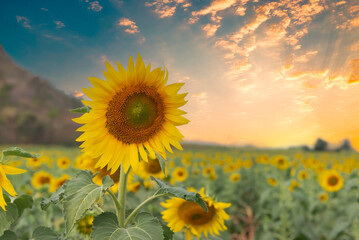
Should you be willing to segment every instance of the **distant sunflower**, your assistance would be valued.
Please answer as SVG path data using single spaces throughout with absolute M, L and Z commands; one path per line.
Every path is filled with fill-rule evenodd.
M 13 186 L 10 181 L 7 177 L 6 174 L 9 175 L 15 175 L 24 173 L 26 170 L 19 169 L 11 166 L 4 165 L 0 163 L 0 206 L 5 212 L 6 210 L 5 206 L 7 206 L 3 196 L 3 189 L 9 194 L 14 197 L 15 196 L 17 195 L 16 191 L 15 191 Z
M 60 178 L 52 178 L 50 182 L 49 192 L 53 193 L 54 192 L 60 187 L 69 179 L 72 178 L 67 174 L 62 175 Z
M 166 85 L 168 77 L 167 72 L 158 68 L 151 71 L 151 65 L 146 66 L 138 53 L 136 67 L 130 56 L 127 71 L 117 62 L 118 72 L 110 64 L 106 63 L 108 72 L 103 71 L 107 81 L 99 79 L 93 77 L 89 79 L 93 86 L 88 89 L 83 89 L 84 93 L 93 101 L 82 101 L 86 105 L 91 106 L 92 110 L 73 120 L 78 123 L 85 124 L 77 130 L 84 132 L 77 140 L 83 142 L 81 146 L 85 151 L 92 150 L 95 158 L 99 157 L 95 167 L 106 168 L 113 173 L 122 165 L 127 173 L 130 166 L 138 166 L 140 157 L 147 162 L 149 157 L 155 158 L 155 150 L 166 159 L 166 150 L 172 152 L 171 145 L 182 150 L 178 141 L 182 141 L 183 136 L 175 126 L 187 124 L 189 121 L 181 115 L 186 113 L 178 108 L 186 103 L 184 97 L 188 94 L 181 94 L 177 93 L 184 83 L 177 83 Z
M 241 178 L 241 175 L 238 173 L 234 173 L 230 175 L 230 181 L 233 182 L 239 182 Z
M 136 168 L 132 169 L 134 170 L 133 173 L 137 175 L 141 178 L 146 180 L 151 178 L 149 177 L 152 176 L 156 178 L 163 179 L 165 176 L 163 172 L 160 164 L 158 159 L 157 158 L 151 159 L 153 158 L 149 158 L 147 162 L 145 161 L 141 161 L 136 170 Z
M 176 167 L 172 173 L 172 176 L 174 180 L 178 182 L 182 182 L 186 180 L 188 176 L 187 170 L 183 167 L 177 167 L 177 169 Z
M 77 229 L 81 234 L 86 235 L 90 235 L 92 232 L 93 228 L 93 224 L 94 216 L 92 215 L 85 215 L 84 217 L 80 219 L 77 223 Z
M 57 159 L 57 164 L 60 169 L 64 169 L 63 170 L 68 168 L 71 162 L 71 160 L 69 158 L 65 157 L 61 157 Z
M 323 193 L 318 194 L 318 199 L 323 203 L 325 203 L 328 199 L 328 194 L 325 192 Z
M 40 171 L 36 173 L 32 176 L 31 182 L 32 186 L 37 189 L 41 187 L 42 186 L 46 185 L 50 185 L 51 182 L 53 177 L 51 174 L 44 171 Z
M 272 186 L 276 186 L 278 184 L 277 180 L 271 177 L 270 176 L 267 180 L 268 184 Z
M 327 191 L 330 192 L 335 192 L 339 190 L 343 187 L 344 183 L 343 177 L 342 177 L 338 171 L 334 170 L 326 170 L 322 172 L 319 177 L 319 182 L 322 188 Z
M 272 164 L 276 166 L 278 169 L 283 170 L 287 169 L 289 165 L 287 158 L 283 156 L 279 155 L 277 156 L 275 156 L 272 160 Z
M 207 197 L 204 193 L 203 187 L 200 192 L 199 192 L 204 200 L 208 208 L 208 213 L 203 209 L 197 203 L 188 201 L 178 198 L 172 198 L 160 204 L 167 209 L 162 212 L 163 219 L 174 232 L 179 232 L 185 230 L 187 239 L 191 239 L 191 234 L 198 238 L 203 234 L 206 238 L 210 233 L 213 237 L 215 235 L 219 235 L 219 231 L 225 231 L 227 228 L 224 223 L 224 220 L 229 220 L 229 215 L 223 210 L 227 208 L 232 204 L 228 203 L 216 202 L 211 199 L 213 198 Z
M 298 179 L 301 180 L 308 179 L 309 177 L 309 173 L 307 171 L 303 170 L 301 170 L 298 174 Z

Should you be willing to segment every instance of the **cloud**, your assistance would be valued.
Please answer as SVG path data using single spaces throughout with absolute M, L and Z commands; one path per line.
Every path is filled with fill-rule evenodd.
M 54 21 L 54 22 L 56 26 L 56 28 L 64 28 L 65 26 L 65 24 L 63 22 L 59 21 Z
M 63 38 L 48 34 L 43 34 L 44 37 L 57 41 L 59 41 L 63 40 Z
M 138 33 L 139 31 L 137 26 L 136 23 L 127 18 L 121 18 L 119 21 L 118 19 L 117 26 L 125 27 L 125 30 L 123 30 L 127 33 L 132 34 Z
M 202 28 L 204 32 L 205 32 L 207 37 L 215 36 L 213 35 L 215 34 L 217 30 L 220 26 L 219 24 L 210 24 L 210 23 L 206 25 Z
M 352 44 L 349 48 L 350 51 L 359 51 L 359 42 Z
M 190 19 L 190 23 L 195 23 L 199 18 L 199 16 L 203 16 L 211 13 L 212 17 L 216 16 L 217 12 L 225 10 L 233 6 L 237 1 L 235 0 L 213 0 L 210 5 L 198 11 L 193 11 L 192 14 L 192 18 Z
M 73 95 L 74 97 L 79 98 L 85 95 L 83 94 L 85 93 L 80 92 L 76 90 L 74 90 Z
M 99 1 L 92 1 L 94 2 L 89 2 L 89 6 L 88 9 L 93 10 L 91 11 L 97 12 L 101 11 L 103 7 L 101 5 L 100 7 Z
M 302 55 L 297 57 L 293 60 L 294 62 L 305 63 L 309 61 L 310 60 L 309 58 L 317 54 L 319 52 L 317 51 L 310 51 Z
M 146 38 L 143 36 L 139 38 L 138 43 L 139 44 L 141 45 L 142 44 L 146 41 Z
M 48 9 L 44 8 L 40 8 L 42 11 L 46 11 L 47 13 Z
M 354 59 L 350 61 L 349 64 L 351 67 L 351 73 L 349 77 L 347 84 L 348 82 L 348 84 L 359 83 L 359 59 Z
M 352 18 L 347 20 L 343 23 L 341 25 L 337 26 L 338 29 L 342 29 L 351 30 L 354 28 L 359 27 L 359 15 L 358 17 Z
M 200 92 L 202 93 L 197 93 L 192 95 L 193 98 L 196 99 L 197 102 L 201 104 L 203 104 L 207 103 L 208 97 L 208 93 L 206 92 Z
M 154 13 L 160 18 L 165 18 L 172 17 L 175 13 L 178 7 L 182 7 L 186 12 L 191 5 L 191 3 L 187 1 L 189 0 L 155 0 L 152 2 L 146 2 L 145 5 L 147 7 L 154 7 Z
M 16 18 L 17 22 L 21 24 L 24 28 L 28 28 L 31 29 L 32 27 L 31 28 L 30 22 L 28 18 L 23 16 L 16 16 Z

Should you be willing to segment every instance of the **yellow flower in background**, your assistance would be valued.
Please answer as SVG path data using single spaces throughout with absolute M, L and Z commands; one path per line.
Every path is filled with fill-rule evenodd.
M 29 168 L 39 168 L 41 166 L 42 162 L 40 158 L 29 158 L 28 160 L 27 158 L 26 166 Z
M 267 180 L 268 184 L 272 186 L 276 186 L 278 184 L 277 180 L 271 177 L 270 176 Z
M 276 166 L 278 169 L 283 170 L 287 169 L 289 164 L 287 158 L 283 156 L 279 155 L 280 156 L 275 156 L 272 161 L 272 164 Z
M 36 189 L 39 189 L 41 186 L 48 185 L 51 183 L 53 176 L 51 174 L 44 171 L 40 171 L 36 173 L 32 176 L 31 182 L 32 186 Z
M 182 164 L 186 166 L 190 166 L 191 164 L 191 160 L 190 155 L 185 155 L 182 159 Z
M 328 199 L 328 195 L 325 191 L 324 193 L 318 194 L 318 199 L 323 203 L 325 203 Z
M 137 165 L 137 168 L 133 168 L 133 173 L 137 175 L 141 178 L 146 180 L 151 178 L 149 177 L 152 176 L 156 178 L 163 179 L 165 176 L 163 172 L 160 164 L 158 159 L 156 158 L 153 159 L 149 158 L 147 162 L 145 161 L 141 161 L 139 165 Z
M 141 185 L 141 183 L 139 182 L 132 182 L 127 185 L 127 190 L 135 193 L 140 189 Z
M 213 235 L 219 235 L 219 231 L 223 231 L 227 230 L 224 221 L 229 219 L 229 215 L 223 210 L 227 208 L 232 204 L 228 203 L 216 202 L 211 199 L 213 198 L 207 197 L 204 193 L 203 187 L 199 193 L 200 193 L 208 208 L 208 213 L 200 206 L 196 202 L 191 202 L 178 198 L 172 198 L 160 204 L 167 209 L 162 212 L 163 219 L 174 232 L 179 232 L 183 230 L 185 231 L 188 239 L 193 235 L 198 238 L 203 234 L 207 238 L 209 234 Z
M 293 178 L 296 174 L 296 169 L 292 168 L 294 169 L 291 169 L 290 174 Z
M 295 188 L 299 187 L 300 185 L 296 180 L 292 180 L 290 184 L 289 189 L 291 192 L 295 190 Z
M 203 169 L 203 175 L 204 177 L 208 177 L 215 174 L 216 173 L 214 168 L 212 167 L 207 167 Z
M 49 192 L 53 193 L 54 192 L 60 187 L 69 179 L 71 179 L 71 177 L 67 174 L 62 175 L 60 178 L 52 178 L 50 183 Z
M 83 218 L 78 221 L 77 225 L 77 229 L 81 234 L 86 235 L 90 235 L 92 232 L 93 228 L 93 224 L 94 216 L 90 215 L 85 215 Z
M 307 171 L 303 170 L 301 170 L 298 174 L 298 179 L 301 180 L 308 179 L 309 177 L 309 173 Z
M 176 167 L 172 173 L 172 177 L 174 181 L 178 182 L 182 182 L 186 180 L 188 176 L 188 174 L 186 168 L 182 167 L 177 167 L 177 169 Z
M 252 160 L 248 159 L 248 160 L 243 161 L 243 167 L 247 169 L 250 169 L 251 168 L 253 164 Z
M 319 182 L 322 188 L 327 191 L 330 192 L 334 192 L 339 190 L 343 187 L 344 183 L 343 177 L 342 177 L 338 171 L 334 170 L 326 170 L 322 172 L 319 177 Z
M 94 166 L 95 162 L 91 153 L 89 152 L 84 152 L 84 153 L 78 156 L 77 157 L 74 165 L 75 165 L 76 168 L 83 170 L 90 170 L 94 169 Z
M 230 181 L 233 182 L 239 182 L 241 178 L 241 175 L 238 173 L 234 173 L 230 175 Z
M 57 159 L 57 164 L 59 168 L 63 169 L 63 170 L 68 168 L 71 162 L 71 160 L 69 158 L 65 157 L 61 157 Z
M 178 142 L 183 140 L 183 136 L 176 127 L 190 122 L 182 115 L 186 113 L 178 108 L 186 104 L 184 97 L 188 94 L 177 94 L 184 83 L 176 83 L 167 85 L 168 74 L 160 68 L 151 71 L 151 65 L 145 66 L 139 53 L 135 66 L 130 56 L 127 71 L 117 62 L 118 72 L 106 62 L 107 72 L 104 72 L 107 82 L 93 77 L 89 79 L 93 86 L 88 89 L 83 89 L 84 93 L 93 101 L 82 101 L 86 105 L 91 106 L 92 110 L 73 120 L 78 123 L 84 125 L 77 130 L 84 133 L 76 140 L 84 143 L 80 146 L 86 151 L 93 151 L 95 158 L 99 157 L 95 167 L 106 168 L 113 173 L 122 165 L 126 173 L 131 165 L 136 168 L 139 163 L 139 158 L 148 161 L 148 156 L 155 159 L 155 150 L 166 159 L 166 150 L 172 152 L 171 145 L 182 151 L 182 147 Z
M 0 164 L 0 206 L 5 212 L 6 210 L 6 208 L 5 208 L 7 205 L 3 196 L 3 189 L 9 194 L 14 197 L 17 195 L 17 194 L 13 186 L 10 181 L 7 177 L 6 175 L 17 175 L 26 172 L 26 170 L 19 169 L 11 166 L 3 165 L 1 162 Z

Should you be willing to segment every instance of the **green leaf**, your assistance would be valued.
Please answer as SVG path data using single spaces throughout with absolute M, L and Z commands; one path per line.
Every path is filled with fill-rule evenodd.
M 197 203 L 198 204 L 206 211 L 208 211 L 207 205 L 206 204 L 199 193 L 191 192 L 189 192 L 183 188 L 179 187 L 170 187 L 164 183 L 164 182 L 159 179 L 155 178 L 151 176 L 151 179 L 155 181 L 159 185 L 160 189 L 158 192 L 158 194 L 165 193 L 171 196 L 181 198 L 188 201 L 192 201 Z
M 39 227 L 37 227 L 34 231 L 32 237 L 35 240 L 58 240 L 59 238 L 50 228 L 41 226 Z
M 26 195 L 21 195 L 14 200 L 14 204 L 17 206 L 19 217 L 21 216 L 24 210 L 24 209 L 29 208 L 31 209 L 33 205 L 33 200 L 31 196 L 24 194 Z
M 2 151 L 4 157 L 11 156 L 17 156 L 27 158 L 37 158 L 41 156 L 41 155 L 36 154 L 32 154 L 18 147 L 11 147 L 7 149 Z
M 166 159 L 163 158 L 159 153 L 155 152 L 155 154 L 158 160 L 161 167 L 162 171 L 166 177 Z
M 89 113 L 92 108 L 89 106 L 85 106 L 81 107 L 73 109 L 70 110 L 71 113 Z
M 351 224 L 350 222 L 344 219 L 338 219 L 335 224 L 333 229 L 331 231 L 329 237 L 331 239 L 336 239 L 336 238 L 339 234 L 345 230 L 349 229 L 348 228 Z
M 68 234 L 73 228 L 76 222 L 81 219 L 85 212 L 93 206 L 93 204 L 101 200 L 107 190 L 114 184 L 111 178 L 107 175 L 103 180 L 103 185 L 99 186 L 92 181 L 93 175 L 90 171 L 81 171 L 76 178 L 67 181 L 64 185 L 64 190 L 65 190 L 63 203 L 64 207 L 65 226 L 66 234 Z
M 174 232 L 166 225 L 162 224 L 162 227 L 164 238 L 163 240 L 173 240 L 173 238 Z
M 51 197 L 46 199 L 42 198 L 40 205 L 42 210 L 47 210 L 50 205 L 52 204 L 56 204 L 60 202 L 63 199 L 65 191 L 63 185 L 57 189 L 51 196 Z
M 5 231 L 4 233 L 0 238 L 0 240 L 16 240 L 18 239 L 17 235 L 13 232 L 9 230 Z
M 97 239 L 116 240 L 120 239 L 123 240 L 163 240 L 163 231 L 160 223 L 157 218 L 155 218 L 148 213 L 140 213 L 136 216 L 135 220 L 135 224 L 127 228 L 121 228 L 119 227 L 117 218 L 115 214 L 109 212 L 105 212 L 95 218 L 93 224 L 93 231 L 90 238 L 97 240 Z
M 1 207 L 0 210 L 0 235 L 2 235 L 3 234 L 5 230 L 9 229 L 9 228 L 13 222 L 15 222 L 18 217 L 18 210 L 15 204 L 11 203 L 7 203 L 6 210 L 5 212 Z

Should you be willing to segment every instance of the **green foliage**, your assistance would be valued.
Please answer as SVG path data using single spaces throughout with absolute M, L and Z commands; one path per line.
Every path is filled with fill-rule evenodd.
M 42 198 L 40 205 L 42 210 L 47 210 L 50 205 L 52 204 L 56 204 L 60 202 L 63 198 L 65 191 L 63 186 L 62 186 L 56 190 L 55 193 L 52 194 L 51 197 L 46 199 Z
M 135 220 L 135 224 L 127 228 L 121 228 L 119 227 L 117 218 L 115 214 L 109 212 L 105 212 L 95 218 L 91 238 L 96 240 L 98 239 L 119 240 L 117 239 L 126 240 L 160 240 L 164 239 L 162 227 L 157 218 L 153 217 L 148 213 L 140 213 L 136 216 Z
M 17 147 L 11 147 L 7 149 L 2 151 L 3 157 L 11 156 L 15 156 L 27 158 L 37 158 L 41 156 L 41 155 L 36 154 L 32 154 L 26 151 L 21 148 Z
M 32 237 L 35 240 L 58 240 L 59 238 L 50 228 L 41 226 L 39 227 L 37 227 L 34 231 Z
M 31 196 L 24 194 L 26 195 L 21 195 L 15 199 L 13 203 L 17 206 L 19 218 L 22 214 L 23 212 L 26 208 L 32 208 L 33 204 L 33 198 Z
M 184 200 L 196 202 L 198 204 L 206 211 L 208 211 L 207 205 L 206 204 L 199 193 L 191 192 L 189 192 L 183 188 L 179 187 L 170 187 L 162 181 L 159 179 L 155 178 L 151 176 L 151 179 L 155 181 L 159 185 L 160 189 L 159 188 L 158 194 L 165 193 L 171 196 L 184 199 Z
M 155 152 L 157 158 L 161 167 L 162 171 L 166 177 L 166 168 L 165 170 L 166 166 L 166 161 L 159 153 Z
M 1 235 L 0 240 L 16 240 L 18 239 L 17 235 L 13 232 L 9 230 L 6 230 L 2 236 Z
M 6 207 L 6 211 L 4 211 L 1 207 L 0 210 L 0 234 L 1 236 L 4 232 L 6 230 L 10 228 L 11 224 L 15 222 L 19 215 L 18 212 L 18 210 L 15 204 L 8 202 Z
M 78 220 L 82 218 L 86 211 L 92 207 L 95 203 L 101 200 L 107 190 L 114 184 L 111 178 L 107 175 L 103 180 L 103 185 L 99 186 L 92 181 L 93 175 L 90 171 L 81 171 L 76 178 L 67 181 L 64 185 L 64 202 L 63 200 L 66 234 L 67 234 L 72 230 L 75 224 Z
M 89 106 L 85 106 L 81 107 L 73 109 L 70 110 L 71 113 L 89 113 L 92 108 Z
M 162 227 L 164 238 L 163 240 L 172 240 L 173 238 L 174 232 L 166 225 L 162 224 Z

